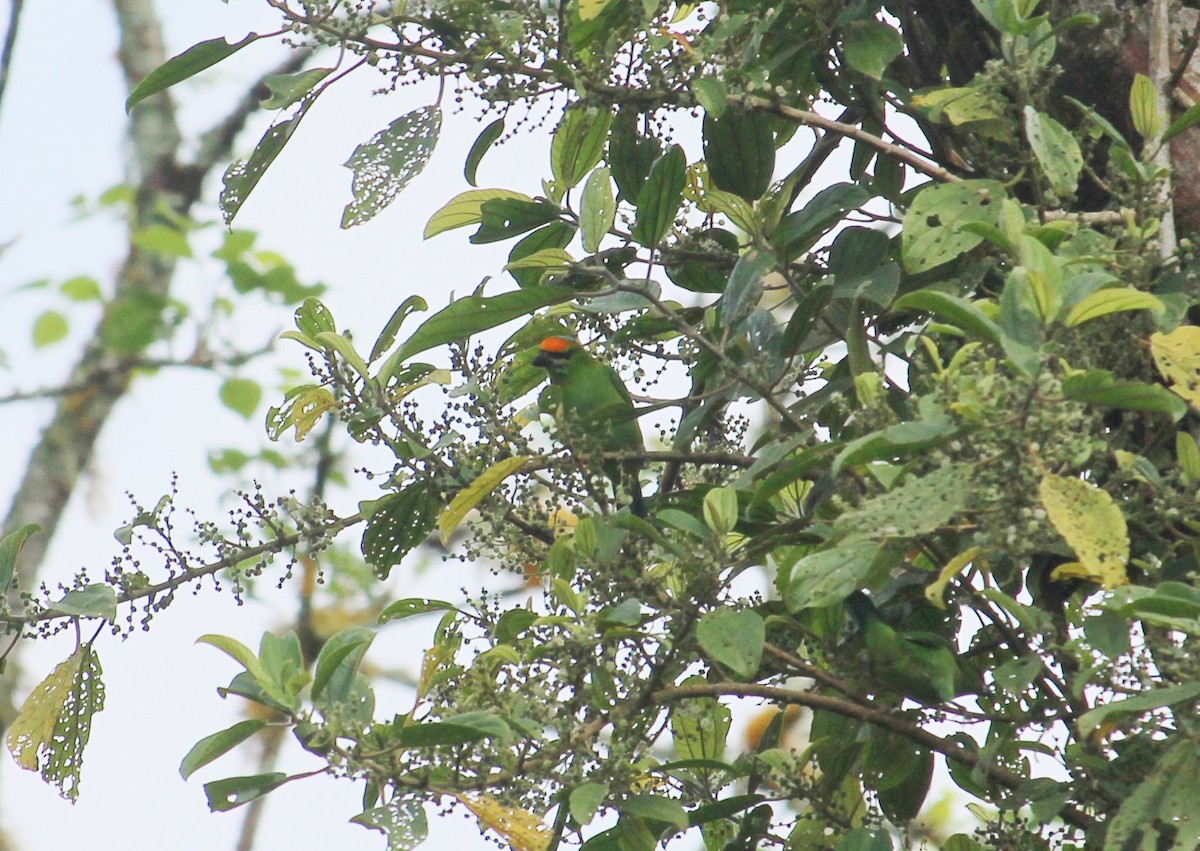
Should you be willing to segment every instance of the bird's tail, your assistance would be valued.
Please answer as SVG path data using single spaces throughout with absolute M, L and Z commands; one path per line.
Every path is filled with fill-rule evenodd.
M 879 618 L 878 610 L 868 596 L 860 590 L 856 590 L 845 598 L 844 604 L 854 623 L 860 630 L 868 623 Z

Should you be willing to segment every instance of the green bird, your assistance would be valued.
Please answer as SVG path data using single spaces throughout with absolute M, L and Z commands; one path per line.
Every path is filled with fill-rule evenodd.
M 573 337 L 553 336 L 543 340 L 533 365 L 546 369 L 552 385 L 560 390 L 560 423 L 575 440 L 586 439 L 589 444 L 584 449 L 602 452 L 643 452 L 644 444 L 631 396 L 615 370 L 592 356 Z M 612 481 L 615 494 L 624 486 L 631 495 L 631 510 L 636 516 L 645 517 L 645 508 L 639 478 L 640 462 L 635 459 L 627 461 L 607 460 L 603 462 L 604 473 Z
M 929 705 L 937 705 L 953 700 L 958 693 L 956 686 L 959 671 L 956 656 L 942 636 L 924 632 L 899 632 L 885 622 L 869 597 L 861 591 L 855 591 L 844 600 L 846 608 L 864 638 L 874 675 L 881 684 L 902 695 Z

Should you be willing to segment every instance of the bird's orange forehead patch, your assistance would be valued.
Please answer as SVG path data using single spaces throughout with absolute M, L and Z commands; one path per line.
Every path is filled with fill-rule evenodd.
M 541 352 L 556 353 L 561 353 L 580 346 L 578 341 L 570 337 L 564 336 L 552 336 L 544 339 L 540 345 Z

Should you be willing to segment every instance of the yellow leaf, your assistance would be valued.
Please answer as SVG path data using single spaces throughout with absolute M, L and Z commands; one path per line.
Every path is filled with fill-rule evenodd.
M 54 730 L 70 696 L 83 653 L 82 647 L 57 666 L 29 695 L 16 719 L 12 722 L 6 737 L 7 747 L 17 764 L 27 770 L 36 771 L 39 767 L 39 754 L 50 752 L 53 747 Z
M 567 271 L 574 262 L 572 256 L 565 250 L 558 248 L 544 248 L 529 255 L 510 262 L 504 267 L 507 272 L 516 269 L 542 269 L 548 272 L 560 273 Z
M 443 546 L 448 548 L 451 535 L 467 514 L 485 498 L 489 495 L 506 479 L 522 468 L 526 462 L 525 457 L 515 456 L 501 461 L 486 470 L 470 484 L 456 495 L 449 505 L 443 510 L 438 519 L 439 536 Z
M 938 578 L 926 588 L 924 592 L 927 599 L 935 606 L 940 609 L 945 609 L 944 593 L 949 582 L 970 564 L 978 559 L 983 551 L 980 547 L 972 547 L 949 561 L 940 572 Z
M 504 806 L 490 796 L 477 796 L 455 795 L 457 799 L 472 811 L 483 824 L 497 833 L 505 840 L 512 851 L 545 851 L 549 846 L 552 837 L 541 818 L 531 812 L 518 808 Z
M 1193 405 L 1200 405 L 1200 326 L 1180 326 L 1169 334 L 1155 333 L 1150 338 L 1151 353 L 1160 372 L 1171 384 L 1170 389 Z
M 315 388 L 297 398 L 293 403 L 288 416 L 295 428 L 295 442 L 301 442 L 327 411 L 336 410 L 338 406 L 336 399 L 331 392 L 324 388 Z
M 1039 485 L 1039 498 L 1046 509 L 1049 520 L 1074 551 L 1086 577 L 1101 584 L 1107 590 L 1127 583 L 1126 564 L 1129 557 L 1129 540 L 1124 515 L 1108 493 L 1088 482 L 1075 478 L 1046 474 Z
M 1146 309 L 1161 314 L 1165 308 L 1161 301 L 1151 294 L 1130 288 L 1099 290 L 1085 298 L 1073 307 L 1068 314 L 1065 323 L 1068 327 L 1074 327 L 1090 320 L 1116 312 Z
M 1053 581 L 1062 581 L 1068 579 L 1090 579 L 1090 573 L 1084 565 L 1076 561 L 1058 565 L 1051 571 L 1050 578 Z
M 482 222 L 482 206 L 485 202 L 498 199 L 517 199 L 532 202 L 533 198 L 518 192 L 502 189 L 482 189 L 463 192 L 451 199 L 429 219 L 424 231 L 423 238 L 428 239 L 436 235 L 449 230 Z
M 590 21 L 599 15 L 611 0 L 579 0 L 579 16 L 581 21 Z

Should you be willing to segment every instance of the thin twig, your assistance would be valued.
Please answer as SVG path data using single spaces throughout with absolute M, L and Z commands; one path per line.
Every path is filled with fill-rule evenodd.
M 663 704 L 702 697 L 756 697 L 769 699 L 781 704 L 793 704 L 826 711 L 889 730 L 968 768 L 979 770 L 990 779 L 1010 789 L 1017 789 L 1027 783 L 1028 779 L 981 758 L 980 754 L 930 732 L 905 720 L 901 716 L 839 698 L 806 691 L 738 682 L 715 682 L 701 684 L 667 687 L 654 692 L 650 698 Z M 1094 819 L 1088 813 L 1066 805 L 1057 815 L 1074 827 L 1086 830 L 1092 826 Z

